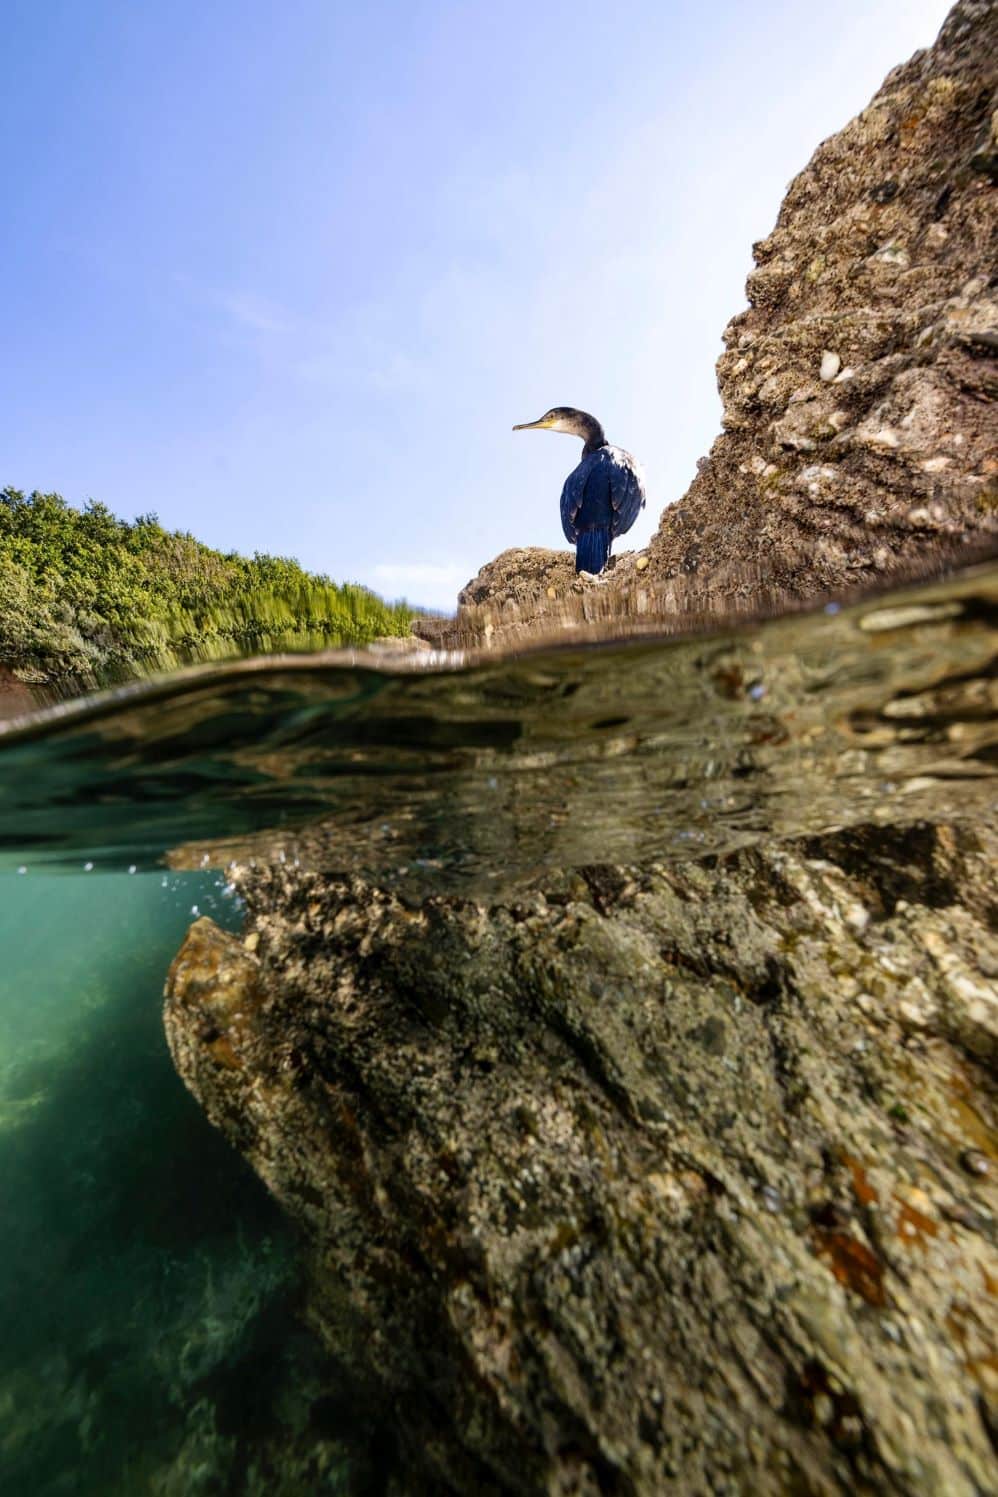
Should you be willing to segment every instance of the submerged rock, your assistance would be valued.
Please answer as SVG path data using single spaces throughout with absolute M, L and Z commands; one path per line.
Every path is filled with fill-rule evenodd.
M 303 1228 L 310 1258 L 310 1322 L 401 1431 L 401 1492 L 873 1492 L 972 1494 L 991 1490 L 996 1181 L 975 1162 L 995 1158 L 988 1070 L 998 1045 L 998 947 L 987 931 L 994 849 L 969 830 L 920 827 L 862 829 L 676 869 L 600 867 L 549 877 L 494 907 L 442 897 L 412 908 L 373 886 L 277 867 L 236 875 L 248 905 L 249 942 L 197 921 L 169 976 L 165 1023 L 175 1062 L 187 1085 Z

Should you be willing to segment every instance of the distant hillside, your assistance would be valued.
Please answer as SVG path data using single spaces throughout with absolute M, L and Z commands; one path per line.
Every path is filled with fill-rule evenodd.
M 408 634 L 413 611 L 404 605 L 389 605 L 366 589 L 305 572 L 295 560 L 256 553 L 252 559 L 211 549 L 188 534 L 164 530 L 155 515 L 140 516 L 131 523 L 118 519 L 103 504 L 90 502 L 79 512 L 57 494 L 25 493 L 9 488 L 0 491 L 0 662 L 30 681 L 53 681 L 70 677 L 111 681 L 151 669 L 258 650 L 306 649 L 367 643 L 379 636 Z

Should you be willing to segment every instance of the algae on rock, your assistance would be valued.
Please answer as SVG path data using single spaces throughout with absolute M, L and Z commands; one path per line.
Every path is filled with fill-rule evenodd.
M 987 1066 L 998 1044 L 998 947 L 986 929 L 994 848 L 966 828 L 867 828 L 672 869 L 599 867 L 547 879 L 497 907 L 440 897 L 413 910 L 370 885 L 281 868 L 239 874 L 253 936 L 246 944 L 198 920 L 171 970 L 165 1023 L 182 1078 L 306 1232 L 311 1266 L 310 1320 L 396 1417 L 409 1476 L 401 1490 L 475 1492 L 981 1493 L 993 1489 L 996 1158 Z

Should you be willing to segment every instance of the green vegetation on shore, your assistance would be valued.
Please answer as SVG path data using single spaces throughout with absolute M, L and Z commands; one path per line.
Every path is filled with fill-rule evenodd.
M 57 494 L 25 493 L 9 488 L 0 491 L 0 662 L 30 680 L 53 681 L 68 678 L 112 680 L 193 661 L 228 657 L 248 652 L 366 644 L 379 636 L 407 634 L 413 613 L 405 604 L 389 605 L 367 589 L 305 572 L 294 560 L 256 553 L 252 559 L 211 549 L 188 534 L 165 531 L 154 514 L 126 522 L 95 501 L 76 511 Z

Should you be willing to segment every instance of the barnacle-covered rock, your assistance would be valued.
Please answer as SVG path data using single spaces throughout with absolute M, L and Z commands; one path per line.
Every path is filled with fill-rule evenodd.
M 855 1493 L 983 1494 L 993 1478 L 995 1217 L 998 1206 L 990 1069 L 998 1044 L 998 946 L 987 931 L 994 849 L 968 828 L 868 827 L 675 868 L 599 866 L 547 877 L 496 905 L 439 897 L 413 907 L 369 884 L 278 867 L 236 874 L 250 911 L 243 941 L 198 920 L 172 970 L 166 1005 L 167 1036 L 183 1079 L 303 1229 L 311 1262 L 310 1321 L 401 1432 L 401 1492 Z
M 960 0 L 933 46 L 894 70 L 866 109 L 820 147 L 788 190 L 775 229 L 754 248 L 757 265 L 747 284 L 749 307 L 729 323 L 718 373 L 725 428 L 680 505 L 666 511 L 650 548 L 652 571 L 660 579 L 688 572 L 695 547 L 699 580 L 722 603 L 741 589 L 744 570 L 754 557 L 774 585 L 791 597 L 810 596 L 918 565 L 925 546 L 905 518 L 914 503 L 935 504 L 944 522 L 937 544 L 949 548 L 994 529 L 998 488 L 998 419 L 994 406 L 998 376 L 993 268 L 998 259 L 998 216 L 993 178 L 985 169 L 998 93 L 998 9 L 993 0 Z M 802 452 L 839 469 L 838 483 L 801 504 L 795 477 Z M 770 465 L 760 482 L 758 459 Z M 815 537 L 823 543 L 815 565 Z

